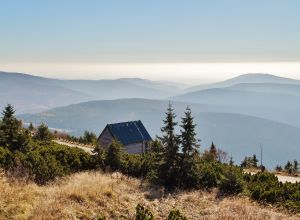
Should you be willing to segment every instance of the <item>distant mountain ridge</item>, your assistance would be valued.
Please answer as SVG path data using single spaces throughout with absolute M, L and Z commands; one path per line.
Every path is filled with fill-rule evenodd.
M 108 100 L 112 99 L 129 98 L 157 98 L 162 99 L 175 94 L 179 93 L 180 89 L 170 84 L 148 80 L 135 78 L 127 78 L 112 80 L 64 80 L 52 79 L 20 73 L 16 73 L 0 72 L 0 108 L 2 108 L 9 103 L 14 105 L 18 111 L 18 113 L 35 112 L 43 111 L 50 108 L 93 100 L 102 99 Z
M 250 73 L 248 74 L 244 74 L 224 81 L 215 83 L 196 86 L 191 87 L 185 90 L 184 93 L 186 93 L 196 91 L 213 88 L 218 88 L 229 87 L 238 84 L 242 84 L 246 83 L 249 84 L 256 83 L 254 84 L 262 83 L 283 84 L 285 84 L 300 85 L 300 81 L 298 80 L 281 77 L 269 74 L 254 73 Z

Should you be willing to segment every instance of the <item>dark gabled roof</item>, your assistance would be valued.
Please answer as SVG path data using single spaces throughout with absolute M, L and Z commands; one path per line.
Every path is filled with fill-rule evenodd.
M 108 124 L 107 127 L 114 138 L 119 141 L 124 145 L 125 145 L 142 142 L 145 141 L 151 141 L 152 139 L 151 137 L 140 120 L 136 121 L 132 121 L 119 123 L 112 124 Z

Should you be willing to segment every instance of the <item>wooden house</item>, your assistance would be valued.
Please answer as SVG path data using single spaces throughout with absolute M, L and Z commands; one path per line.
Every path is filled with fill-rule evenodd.
M 136 154 L 141 154 L 146 152 L 152 139 L 151 137 L 140 120 L 138 121 L 133 121 L 111 124 L 107 124 L 106 126 L 100 135 L 98 139 L 98 145 L 106 149 L 111 143 L 114 139 L 118 141 L 122 144 L 124 149 L 127 153 Z

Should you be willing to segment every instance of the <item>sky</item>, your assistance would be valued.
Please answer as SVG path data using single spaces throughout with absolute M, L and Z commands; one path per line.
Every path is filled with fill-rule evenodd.
M 278 75 L 296 78 L 300 78 L 300 0 L 294 0 L 188 0 L 46 0 L 11 0 L 0 2 L 0 70 L 24 72 L 58 78 L 96 78 L 139 77 L 143 78 L 181 81 L 192 83 L 196 81 L 210 81 L 222 79 L 241 74 L 253 72 L 272 73 Z

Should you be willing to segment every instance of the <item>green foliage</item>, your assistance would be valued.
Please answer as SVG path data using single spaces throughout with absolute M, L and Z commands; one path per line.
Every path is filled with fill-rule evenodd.
M 13 155 L 7 148 L 1 147 L 0 147 L 0 168 L 8 169 L 11 165 L 13 161 Z
M 21 121 L 17 120 L 15 116 L 14 115 L 15 111 L 13 107 L 11 105 L 7 105 L 4 109 L 2 113 L 3 116 L 1 121 L 0 122 L 0 146 L 2 146 L 7 148 L 11 151 L 17 151 L 15 150 L 25 151 L 27 147 L 29 140 L 29 136 L 22 127 L 22 125 Z
M 95 165 L 96 168 L 100 168 L 104 170 L 105 169 L 105 165 L 106 151 L 99 145 L 95 145 L 94 149 L 93 150 L 94 155 L 93 157 Z
M 217 149 L 214 143 L 212 142 L 210 149 L 205 151 L 203 155 L 203 159 L 209 161 L 217 161 L 218 158 Z
M 34 145 L 33 149 L 29 151 L 24 153 L 17 151 L 15 153 L 11 153 L 8 149 L 0 147 L 0 166 L 4 168 L 11 176 L 20 177 L 27 175 L 31 179 L 40 184 L 44 184 L 57 178 L 78 171 L 90 169 L 94 168 L 94 164 L 91 155 L 78 148 L 72 148 L 65 146 L 52 143 L 45 145 L 40 143 Z
M 182 128 L 181 132 L 180 139 L 182 150 L 180 161 L 180 171 L 178 176 L 178 180 L 176 181 L 181 188 L 196 188 L 198 184 L 197 183 L 198 176 L 197 161 L 199 157 L 199 140 L 197 140 L 195 130 L 196 124 L 194 124 L 191 110 L 188 106 L 185 112 L 185 117 L 182 118 L 181 127 Z
M 187 220 L 187 218 L 181 214 L 179 210 L 172 210 L 169 214 L 167 220 Z
M 102 214 L 100 214 L 97 216 L 97 220 L 106 220 L 106 217 Z
M 275 168 L 276 171 L 279 172 L 283 171 L 283 168 L 279 165 L 278 164 Z
M 43 123 L 39 126 L 38 127 L 36 133 L 34 136 L 34 140 L 44 142 L 50 142 L 52 140 L 53 136 L 49 129 L 48 130 L 48 126 L 47 126 Z
M 122 157 L 122 159 L 120 169 L 123 173 L 128 175 L 136 177 L 140 177 L 144 175 L 147 171 L 145 171 L 143 166 L 145 161 L 143 156 L 142 155 L 134 154 L 130 154 L 124 153 Z
M 163 152 L 163 159 L 162 163 L 160 167 L 158 176 L 160 180 L 167 189 L 173 189 L 177 184 L 176 182 L 179 171 L 178 163 L 179 155 L 178 150 L 179 152 L 179 146 L 180 140 L 178 136 L 174 133 L 175 127 L 178 123 L 174 121 L 176 117 L 175 113 L 174 113 L 171 105 L 170 103 L 166 113 L 166 117 L 163 121 L 164 123 L 164 127 L 160 128 L 163 134 L 163 136 L 159 138 L 163 146 L 164 151 Z
M 255 154 L 251 157 L 245 157 L 241 164 L 241 167 L 244 168 L 258 168 L 258 164 L 257 166 L 258 161 L 256 156 Z
M 197 180 L 197 184 L 202 188 L 208 188 L 217 187 L 218 184 L 221 178 L 222 170 L 222 165 L 218 163 L 214 162 L 208 162 L 204 160 L 203 160 L 198 164 L 199 168 L 199 179 Z
M 279 182 L 277 177 L 273 174 L 265 172 L 261 172 L 263 173 L 258 173 L 252 176 L 251 177 L 248 183 L 248 190 L 250 191 L 250 195 L 252 199 L 262 202 L 281 205 L 287 208 L 293 212 L 300 212 L 300 183 L 283 183 Z
M 221 178 L 221 180 L 219 186 L 220 192 L 224 194 L 238 194 L 242 192 L 244 190 L 245 186 L 245 182 L 243 176 L 243 170 L 235 166 L 230 165 L 225 167 L 225 170 Z
M 59 132 L 55 131 L 53 135 L 54 135 L 55 138 L 63 139 L 66 140 L 79 143 L 82 144 L 91 145 L 96 146 L 97 144 L 97 137 L 95 133 L 91 132 L 90 132 L 86 130 L 83 134 L 82 136 L 78 137 L 71 135 L 67 133 Z
M 82 140 L 81 142 L 85 144 L 89 144 L 96 145 L 97 143 L 97 138 L 96 134 L 92 133 L 94 132 L 85 131 L 83 135 Z
M 298 162 L 299 161 L 295 160 L 292 162 L 288 161 L 286 165 L 284 167 L 285 172 L 289 173 L 290 174 L 297 174 L 299 169 L 298 166 Z
M 109 167 L 112 171 L 116 171 L 121 169 L 122 159 L 124 153 L 122 147 L 122 146 L 118 141 L 114 140 L 113 141 L 108 148 L 106 153 L 105 164 L 106 166 L 110 166 Z
M 144 207 L 140 204 L 138 204 L 136 208 L 136 215 L 135 219 L 138 220 L 154 220 L 154 216 L 153 215 L 148 209 Z

